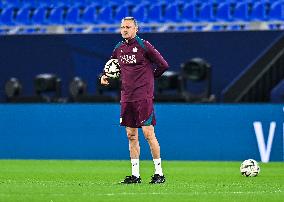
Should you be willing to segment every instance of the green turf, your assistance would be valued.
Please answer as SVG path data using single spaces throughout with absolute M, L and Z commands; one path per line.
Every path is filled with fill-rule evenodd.
M 260 164 L 261 172 L 258 177 L 244 177 L 240 175 L 239 170 L 240 162 L 203 162 L 181 161 L 163 161 L 163 167 L 167 182 L 161 185 L 148 185 L 153 169 L 152 161 L 140 161 L 142 182 L 143 183 L 135 185 L 122 185 L 117 183 L 126 175 L 130 173 L 130 165 L 129 161 L 62 161 L 56 160 L 52 161 L 20 160 L 0 160 L 0 201 L 6 202 L 27 201 L 40 201 L 53 202 L 70 201 L 74 202 L 101 201 L 176 201 L 258 201 L 284 201 L 284 163 L 276 163 Z

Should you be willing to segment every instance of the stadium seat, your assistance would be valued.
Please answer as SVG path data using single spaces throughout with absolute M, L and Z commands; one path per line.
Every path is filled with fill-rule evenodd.
M 216 20 L 221 21 L 231 21 L 233 20 L 231 12 L 231 3 L 229 2 L 221 2 L 223 3 L 219 3 L 216 10 Z
M 112 24 L 114 22 L 113 15 L 113 7 L 109 5 L 108 6 L 104 6 L 106 7 L 101 8 L 97 15 L 97 23 L 102 24 Z
M 52 8 L 52 10 L 50 12 L 50 16 L 48 18 L 48 24 L 56 25 L 60 25 L 61 23 L 61 25 L 65 23 L 65 18 L 64 18 L 66 10 L 66 7 L 64 6 L 57 6 L 59 7 Z
M 163 10 L 166 5 L 165 4 L 157 3 L 158 4 L 154 4 L 150 6 L 148 13 L 148 18 L 149 22 L 159 23 L 164 22 L 163 14 Z
M 50 8 L 45 5 L 42 5 L 38 7 L 34 10 L 34 13 L 32 19 L 32 23 L 36 25 L 44 25 L 48 24 L 47 17 L 48 13 L 50 9 Z
M 4 7 L 1 13 L 1 19 L 0 17 L 1 23 L 1 24 L 8 25 L 15 25 L 14 16 L 16 12 L 17 8 L 13 6 L 9 5 L 11 6 L 5 7 Z
M 92 4 L 92 5 L 86 7 L 83 11 L 82 15 L 81 20 L 83 24 L 90 24 L 95 23 L 97 22 L 96 18 L 97 14 L 97 6 L 96 4 Z
M 284 20 L 284 1 L 282 0 L 278 1 L 277 1 L 271 4 L 269 15 L 269 19 L 272 20 Z
M 34 7 L 32 7 L 28 5 L 28 6 L 21 7 L 17 13 L 16 17 L 15 18 L 15 22 L 16 24 L 31 25 L 32 23 L 31 19 L 31 15 L 33 8 Z
M 251 20 L 253 20 L 264 21 L 268 19 L 267 12 L 267 2 L 263 1 L 258 1 L 260 2 L 255 2 L 252 7 L 251 16 L 250 15 Z
M 81 4 L 76 4 L 76 5 L 69 8 L 66 14 L 66 16 L 65 23 L 68 24 L 80 24 L 82 23 L 81 18 L 81 12 L 83 9 L 83 7 L 81 7 Z
M 233 13 L 233 17 L 234 21 L 240 21 L 238 20 L 244 21 L 248 21 L 250 20 L 248 4 L 246 1 L 242 1 L 244 2 L 236 2 L 236 3 Z
M 188 3 L 185 4 L 182 12 L 180 17 L 182 21 L 187 22 L 193 22 L 197 21 L 197 9 L 196 11 L 197 6 L 195 0 L 194 2 Z
M 147 8 L 145 4 L 138 4 L 140 5 L 135 6 L 132 11 L 132 15 L 138 22 L 142 22 L 144 23 L 148 22 L 147 12 Z
M 181 21 L 180 16 L 179 8 L 179 4 L 175 3 L 171 4 L 169 4 L 165 9 L 165 13 L 164 18 L 163 16 L 165 22 L 179 22 Z
M 119 23 L 120 22 L 122 18 L 129 16 L 130 16 L 130 11 L 129 4 L 122 4 L 122 5 L 116 8 L 115 11 L 114 21 L 115 23 Z
M 199 12 L 198 19 L 199 21 L 203 21 L 208 22 L 215 21 L 214 10 L 214 6 L 212 2 L 205 2 L 201 4 Z

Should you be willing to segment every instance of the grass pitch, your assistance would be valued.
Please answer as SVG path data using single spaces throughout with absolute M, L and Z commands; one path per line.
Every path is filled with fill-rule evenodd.
M 209 162 L 175 161 L 163 161 L 163 167 L 166 178 L 166 183 L 159 185 L 152 185 L 148 184 L 153 171 L 153 166 L 152 161 L 140 161 L 142 183 L 134 185 L 124 185 L 117 183 L 130 173 L 131 166 L 129 161 L 76 161 L 46 160 L 42 161 L 36 160 L 0 160 L 0 201 L 6 202 L 29 201 L 63 202 L 70 201 L 74 202 L 103 201 L 176 201 L 257 201 L 284 201 L 284 163 L 276 163 L 260 164 L 261 172 L 259 176 L 255 177 L 244 177 L 240 175 L 239 168 L 241 162 Z

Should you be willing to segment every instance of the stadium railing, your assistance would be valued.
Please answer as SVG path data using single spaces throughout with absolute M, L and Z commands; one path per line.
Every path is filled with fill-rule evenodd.
M 0 8 L 0 29 L 2 34 L 33 33 L 66 33 L 79 32 L 83 33 L 102 32 L 118 32 L 120 19 L 126 16 L 133 15 L 139 22 L 142 31 L 162 32 L 167 31 L 214 31 L 237 30 L 257 30 L 284 29 L 284 14 L 283 10 L 284 0 L 243 0 L 239 1 L 233 0 L 195 0 L 191 1 L 183 0 L 176 0 L 166 1 L 162 0 L 148 1 L 142 1 L 134 0 L 122 1 L 118 0 L 108 1 L 101 0 L 97 1 L 87 0 L 62 0 L 58 1 L 52 0 L 14 0 L 10 1 L 1 1 Z

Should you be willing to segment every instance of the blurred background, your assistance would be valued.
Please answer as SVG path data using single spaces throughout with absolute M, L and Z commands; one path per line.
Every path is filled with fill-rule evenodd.
M 102 87 L 99 83 L 100 74 L 114 47 L 121 39 L 119 29 L 121 18 L 132 15 L 138 20 L 140 37 L 151 42 L 169 63 L 170 69 L 160 78 L 156 80 L 155 91 L 156 111 L 158 123 L 156 130 L 165 149 L 165 159 L 204 160 L 242 160 L 246 158 L 252 158 L 266 162 L 270 160 L 284 161 L 283 105 L 284 95 L 284 0 L 154 0 L 148 1 L 126 0 L 1 0 L 0 9 L 0 158 L 124 159 L 128 157 L 127 143 L 123 128 L 119 127 L 119 80 L 112 80 L 110 87 Z M 104 145 L 103 134 L 114 141 L 109 145 Z M 141 158 L 148 158 L 151 153 L 144 153 Z M 108 154 L 102 151 L 109 147 Z

